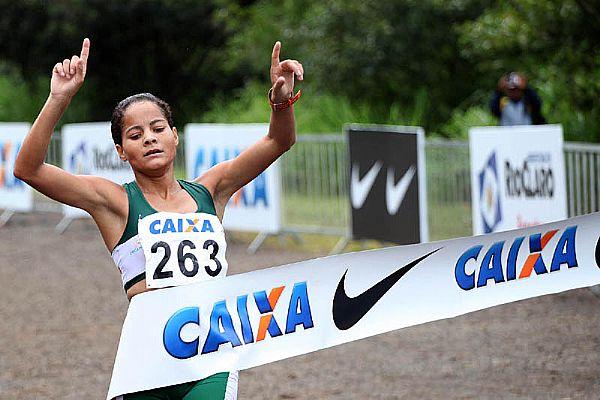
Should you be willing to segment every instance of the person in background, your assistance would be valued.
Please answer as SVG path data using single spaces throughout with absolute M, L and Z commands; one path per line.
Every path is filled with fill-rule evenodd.
M 541 113 L 541 100 L 537 94 L 527 83 L 527 79 L 522 73 L 512 72 L 501 77 L 498 83 L 498 87 L 495 91 L 490 104 L 490 108 L 493 115 L 499 119 L 500 125 L 504 126 L 519 125 L 536 125 L 545 124 L 546 120 Z

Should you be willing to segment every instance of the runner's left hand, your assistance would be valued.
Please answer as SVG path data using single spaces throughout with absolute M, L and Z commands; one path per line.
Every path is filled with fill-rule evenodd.
M 278 103 L 284 102 L 290 98 L 290 94 L 293 93 L 295 76 L 302 82 L 304 71 L 301 63 L 296 60 L 287 59 L 281 62 L 279 58 L 281 47 L 281 43 L 277 40 L 273 48 L 271 63 L 270 74 L 273 89 L 271 97 L 271 102 Z

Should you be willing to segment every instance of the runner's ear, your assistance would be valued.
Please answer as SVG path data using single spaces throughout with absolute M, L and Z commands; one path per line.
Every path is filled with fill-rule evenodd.
M 175 139 L 175 144 L 178 145 L 179 141 L 179 139 L 178 132 L 176 127 L 173 127 L 172 129 Z
M 127 162 L 127 157 L 125 154 L 123 149 L 121 145 L 117 144 L 115 144 L 115 148 L 117 152 L 120 159 L 125 162 L 126 160 Z

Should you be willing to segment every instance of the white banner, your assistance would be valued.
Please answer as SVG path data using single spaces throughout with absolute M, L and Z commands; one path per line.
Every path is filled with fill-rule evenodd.
M 197 380 L 217 372 L 246 369 L 397 329 L 459 315 L 505 303 L 600 283 L 600 212 L 546 225 L 495 234 L 339 255 L 235 275 L 222 279 L 144 293 L 133 297 L 124 323 L 108 395 L 109 399 L 122 394 Z
M 194 180 L 207 170 L 218 163 L 234 158 L 246 148 L 268 134 L 268 124 L 188 124 L 185 128 L 185 138 L 186 172 L 188 180 Z M 280 231 L 281 223 L 281 213 L 280 206 L 281 190 L 279 161 L 278 160 L 256 178 L 233 195 L 226 208 L 223 220 L 224 229 L 247 231 L 258 231 L 268 233 L 276 233 Z
M 31 210 L 33 205 L 32 191 L 31 187 L 15 177 L 13 173 L 15 160 L 23 141 L 27 134 L 30 128 L 30 124 L 26 123 L 0 123 L 0 209 L 13 211 L 26 212 Z
M 93 175 L 102 177 L 120 184 L 134 180 L 134 175 L 128 163 L 123 161 L 118 157 L 112 137 L 109 122 L 99 122 L 97 123 L 81 123 L 64 125 L 62 129 L 62 166 L 64 170 L 77 175 Z M 64 216 L 72 218 L 90 216 L 86 212 L 80 209 L 63 205 Z
M 536 126 L 485 127 L 472 128 L 469 132 L 470 144 L 473 234 L 482 234 L 532 226 L 567 218 L 566 189 L 562 125 L 542 125 Z

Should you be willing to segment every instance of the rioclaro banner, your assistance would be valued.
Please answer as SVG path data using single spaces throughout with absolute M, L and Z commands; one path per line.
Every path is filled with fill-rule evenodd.
M 133 298 L 125 320 L 108 395 L 109 399 L 123 394 L 196 380 L 221 371 L 242 370 L 405 327 L 456 316 L 497 305 L 600 283 L 600 213 L 534 227 L 480 236 L 332 256 L 231 276 L 226 278 L 140 294 Z
M 530 126 L 477 127 L 470 129 L 469 134 L 471 166 L 472 208 L 473 234 L 483 234 L 537 225 L 567 218 L 567 204 L 562 125 L 537 125 Z

